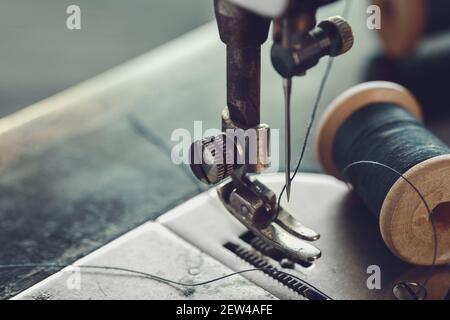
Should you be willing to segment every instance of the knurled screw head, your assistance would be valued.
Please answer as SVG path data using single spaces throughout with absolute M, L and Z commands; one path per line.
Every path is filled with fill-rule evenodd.
M 195 142 L 191 145 L 190 152 L 190 167 L 195 176 L 202 182 L 210 185 L 219 183 L 231 175 L 234 165 L 234 147 L 227 145 L 226 134 L 221 134 L 214 137 L 209 137 Z
M 331 54 L 333 56 L 337 56 L 345 53 L 349 51 L 353 47 L 354 43 L 354 35 L 351 27 L 349 23 L 343 18 L 339 16 L 333 16 L 321 22 L 318 26 L 322 28 L 334 28 L 337 32 L 339 43 L 339 49 Z

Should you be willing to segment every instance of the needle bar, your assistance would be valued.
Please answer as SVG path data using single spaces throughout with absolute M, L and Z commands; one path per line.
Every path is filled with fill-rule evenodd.
M 291 182 L 290 173 L 291 164 L 290 166 L 291 158 L 291 96 L 292 82 L 292 78 L 283 78 L 283 86 L 285 105 L 285 172 L 286 192 L 288 203 L 290 199 Z

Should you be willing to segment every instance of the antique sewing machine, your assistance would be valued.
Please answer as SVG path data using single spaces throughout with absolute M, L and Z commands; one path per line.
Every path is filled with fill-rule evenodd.
M 43 299 L 64 298 L 87 299 L 129 298 L 150 299 L 256 299 L 375 299 L 412 298 L 409 286 L 395 296 L 393 290 L 408 281 L 420 284 L 428 277 L 429 270 L 404 263 L 390 252 L 382 240 L 377 223 L 368 210 L 350 191 L 344 182 L 323 174 L 303 173 L 293 180 L 287 163 L 286 174 L 250 176 L 261 173 L 270 165 L 269 126 L 261 124 L 260 91 L 260 46 L 269 36 L 269 27 L 273 24 L 272 64 L 283 80 L 286 106 L 286 159 L 289 163 L 290 104 L 291 78 L 306 74 L 324 55 L 335 56 L 349 50 L 353 41 L 351 29 L 343 19 L 334 17 L 316 24 L 316 9 L 335 1 L 303 0 L 216 0 L 215 5 L 220 36 L 227 46 L 227 106 L 222 115 L 223 134 L 194 143 L 192 149 L 192 169 L 196 177 L 209 185 L 217 185 L 217 189 L 184 198 L 182 203 L 166 212 L 162 208 L 157 220 L 146 223 L 121 237 L 99 223 L 97 229 L 76 227 L 76 238 L 118 237 L 115 241 L 79 260 L 76 264 L 129 268 L 192 284 L 251 268 L 255 271 L 193 290 L 180 288 L 139 277 L 125 277 L 113 274 L 83 271 L 81 291 L 66 285 L 76 270 L 66 269 L 23 292 L 16 299 Z M 220 46 L 215 25 L 207 25 L 160 51 L 77 90 L 38 106 L 40 112 L 25 113 L 24 125 L 3 132 L 1 142 L 6 154 L 18 157 L 17 145 L 27 152 L 37 144 L 50 144 L 52 136 L 62 141 L 37 156 L 24 157 L 14 178 L 21 194 L 37 195 L 24 200 L 26 210 L 36 208 L 34 200 L 51 199 L 50 208 L 33 212 L 35 228 L 39 234 L 47 227 L 48 210 L 54 209 L 58 217 L 73 217 L 73 208 L 96 219 L 100 215 L 138 225 L 157 204 L 169 193 L 179 201 L 183 192 L 178 187 L 191 182 L 160 151 L 161 161 L 151 166 L 147 160 L 156 156 L 154 146 L 130 129 L 129 116 L 139 116 L 159 131 L 155 134 L 168 140 L 172 131 L 182 126 L 186 127 L 216 100 L 223 83 L 209 84 L 220 76 Z M 448 295 L 449 268 L 437 268 L 428 282 L 426 299 L 442 299 Z M 359 81 L 353 73 L 338 83 L 332 81 L 334 91 L 341 91 Z M 355 62 L 366 60 L 365 52 L 353 50 L 351 58 L 339 65 L 348 68 Z M 292 181 L 291 202 L 277 203 L 277 196 L 285 184 L 287 189 Z M 151 87 L 166 93 L 149 98 L 145 96 Z M 366 36 L 370 31 L 354 22 L 354 30 Z M 33 173 L 35 183 L 22 173 L 22 167 Z M 317 76 L 311 74 L 304 82 L 316 84 Z M 277 90 L 278 78 L 271 78 L 271 90 Z M 156 200 L 148 199 L 149 181 Z M 191 45 L 191 54 L 186 55 L 182 48 Z M 379 269 L 379 283 L 371 282 Z M 42 175 L 49 188 L 41 188 Z M 26 125 L 37 113 L 41 118 Z M 335 98 L 335 93 L 328 92 L 327 100 Z M 198 69 L 205 72 L 190 79 Z M 91 158 L 94 153 L 97 161 L 79 161 Z M 275 111 L 281 106 L 271 104 L 271 110 Z M 66 144 L 63 136 L 69 137 L 72 143 Z M 5 235 L 17 233 L 12 227 Z M 327 15 L 335 15 L 331 5 Z M 18 239 L 24 244 L 30 236 Z M 191 83 L 202 90 L 192 90 Z M 173 78 L 175 71 L 183 76 Z M 4 201 L 10 203 L 8 192 Z M 35 171 L 28 169 L 31 162 Z M 311 90 L 309 98 L 317 92 Z M 300 98 L 307 101 L 305 93 Z M 365 4 L 357 1 L 354 6 Z
M 322 57 L 329 56 L 334 57 L 345 53 L 351 49 L 354 40 L 351 27 L 343 18 L 336 16 L 327 19 L 317 24 L 316 13 L 318 8 L 336 0 L 282 0 L 272 1 L 236 0 L 214 0 L 217 24 L 221 40 L 226 44 L 227 56 L 227 105 L 222 114 L 222 134 L 195 142 L 191 147 L 191 169 L 199 180 L 210 185 L 216 185 L 231 177 L 231 181 L 219 185 L 217 190 L 221 200 L 228 211 L 258 237 L 292 257 L 310 263 L 321 256 L 321 251 L 310 243 L 320 238 L 318 233 L 302 224 L 278 204 L 276 194 L 259 181 L 250 179 L 247 174 L 260 174 L 270 166 L 270 126 L 260 123 L 261 104 L 260 95 L 261 45 L 267 40 L 271 23 L 273 24 L 273 43 L 271 51 L 271 59 L 273 66 L 282 78 L 285 98 L 285 183 L 286 195 L 289 200 L 291 179 L 290 170 L 291 147 L 290 136 L 290 101 L 292 77 L 305 75 L 309 69 L 315 66 Z

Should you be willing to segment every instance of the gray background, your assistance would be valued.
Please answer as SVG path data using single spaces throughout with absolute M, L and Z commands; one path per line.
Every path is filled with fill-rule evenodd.
M 0 0 L 0 37 L 1 41 L 0 64 L 0 116 L 4 116 L 94 76 L 116 65 L 126 61 L 181 35 L 213 18 L 212 0 L 49 0 Z M 71 31 L 66 28 L 66 8 L 71 4 L 80 5 L 82 16 L 82 30 Z

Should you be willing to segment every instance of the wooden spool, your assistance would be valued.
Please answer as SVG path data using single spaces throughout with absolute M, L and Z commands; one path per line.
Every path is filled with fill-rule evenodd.
M 389 191 L 383 203 L 379 218 L 380 229 L 383 239 L 392 252 L 400 258 L 407 262 L 419 265 L 432 265 L 435 245 L 433 230 L 428 211 L 418 194 L 403 178 L 399 178 Z M 318 156 L 323 167 L 326 172 L 342 180 L 341 174 L 333 161 L 333 148 L 335 136 L 343 123 L 355 112 L 373 103 L 391 103 L 403 107 L 422 121 L 422 114 L 419 104 L 409 91 L 401 86 L 390 82 L 369 82 L 355 87 L 344 93 L 332 102 L 322 120 L 318 133 L 317 144 Z M 433 213 L 437 233 L 438 245 L 437 264 L 445 264 L 450 262 L 450 154 L 433 158 L 416 165 L 403 175 L 419 189 Z
M 381 27 L 378 31 L 387 56 L 398 58 L 406 56 L 412 52 L 423 38 L 435 35 L 444 31 L 450 30 L 450 21 L 448 17 L 450 13 L 450 2 L 447 0 L 372 0 L 374 5 L 379 6 L 381 10 Z
M 412 52 L 425 33 L 427 20 L 426 15 L 426 0 L 373 0 L 373 4 L 379 6 L 381 10 L 381 29 L 378 30 L 381 41 L 387 55 L 394 57 L 401 57 L 407 55 Z

